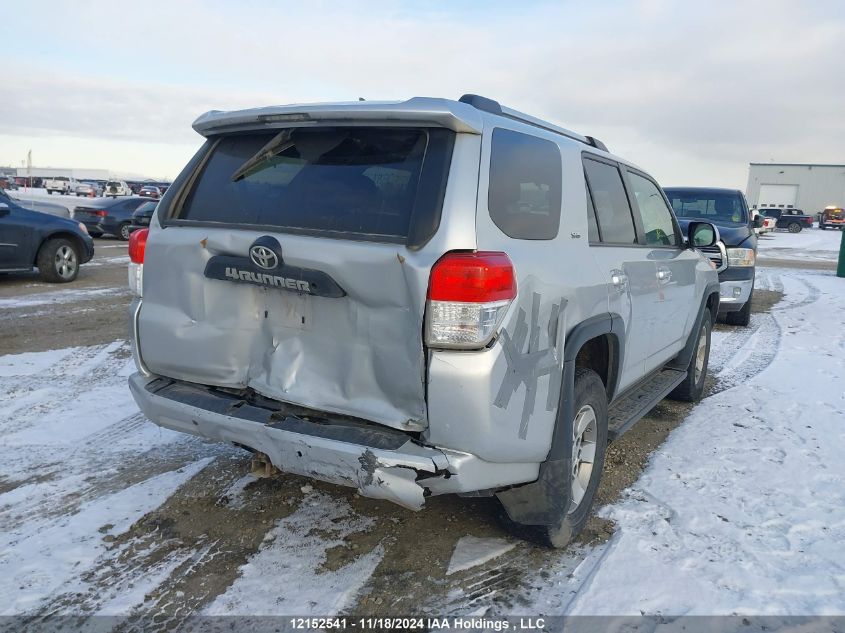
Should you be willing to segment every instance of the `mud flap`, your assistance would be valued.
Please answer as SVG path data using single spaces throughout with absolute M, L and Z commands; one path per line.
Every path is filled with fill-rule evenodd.
M 502 504 L 511 520 L 522 525 L 540 525 L 553 526 L 559 524 L 569 508 L 571 491 L 570 482 L 570 458 L 560 460 L 549 460 L 541 465 L 539 477 L 537 481 L 497 493 L 497 497 Z

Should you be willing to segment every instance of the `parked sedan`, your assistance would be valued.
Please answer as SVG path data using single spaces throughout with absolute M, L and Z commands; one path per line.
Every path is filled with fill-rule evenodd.
M 132 224 L 129 231 L 133 231 L 142 228 L 148 228 L 150 224 L 152 216 L 157 206 L 158 202 L 149 201 L 139 206 L 134 212 L 132 216 Z
M 64 283 L 72 281 L 77 277 L 80 265 L 91 260 L 94 253 L 94 243 L 82 223 L 22 208 L 16 200 L 6 195 L 4 191 L 0 191 L 0 272 L 29 271 L 36 266 L 45 282 Z
M 78 220 L 86 226 L 89 233 L 94 237 L 99 237 L 105 234 L 110 234 L 118 237 L 123 240 L 128 240 L 131 232 L 132 215 L 135 210 L 147 201 L 143 198 L 133 196 L 128 198 L 105 198 L 93 200 L 74 208 L 74 219 Z
M 138 195 L 142 197 L 152 198 L 156 200 L 160 199 L 162 193 L 160 189 L 156 186 L 144 186 L 139 190 Z
M 27 199 L 21 199 L 15 196 L 9 196 L 17 205 L 26 209 L 52 215 L 63 218 L 70 218 L 71 214 L 69 209 L 66 205 L 37 200 Z
M 103 189 L 98 183 L 87 181 L 78 184 L 75 191 L 76 196 L 81 197 L 98 197 L 102 195 Z

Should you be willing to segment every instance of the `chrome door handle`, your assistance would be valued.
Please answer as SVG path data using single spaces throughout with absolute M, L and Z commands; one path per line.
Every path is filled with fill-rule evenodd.
M 628 277 L 623 271 L 616 269 L 610 271 L 611 279 L 610 277 L 611 283 L 617 290 L 622 291 L 627 288 L 628 281 Z
M 660 282 L 667 283 L 672 280 L 672 273 L 670 269 L 666 268 L 659 268 L 657 273 L 657 277 Z

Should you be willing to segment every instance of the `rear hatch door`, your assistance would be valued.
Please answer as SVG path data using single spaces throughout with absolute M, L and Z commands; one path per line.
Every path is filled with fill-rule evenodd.
M 139 347 L 146 367 L 157 374 L 208 385 L 238 389 L 250 388 L 264 396 L 305 407 L 362 418 L 405 430 L 422 430 L 426 424 L 422 327 L 430 259 L 408 244 L 423 242 L 436 231 L 449 165 L 454 134 L 444 129 L 385 127 L 328 128 L 314 127 L 231 134 L 213 139 L 189 185 L 165 200 L 161 215 L 164 228 L 153 227 L 145 253 L 143 302 L 139 319 Z

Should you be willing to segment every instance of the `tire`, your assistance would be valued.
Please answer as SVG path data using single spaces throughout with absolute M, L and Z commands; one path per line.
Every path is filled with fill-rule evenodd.
M 822 224 L 820 224 L 819 227 L 822 230 L 826 230 L 826 225 Z
M 747 301 L 739 311 L 732 312 L 725 314 L 725 323 L 737 326 L 748 326 L 750 322 L 751 307 L 753 295 L 753 286 L 752 290 Z
M 80 263 L 80 255 L 78 246 L 70 240 L 63 238 L 53 238 L 47 240 L 41 247 L 37 256 L 36 263 L 42 278 L 48 283 L 67 283 L 75 280 L 78 275 Z
M 578 368 L 575 375 L 574 400 L 575 419 L 567 426 L 573 432 L 572 455 L 566 462 L 570 488 L 569 492 L 559 491 L 570 499 L 569 511 L 554 526 L 538 526 L 540 541 L 554 548 L 563 548 L 575 539 L 586 525 L 599 483 L 605 459 L 608 417 L 606 388 L 598 374 L 590 369 Z M 591 465 L 586 458 L 591 447 L 593 452 Z M 581 424 L 583 428 L 579 435 L 576 424 Z
M 803 228 L 799 223 L 795 222 L 789 224 L 787 228 L 790 233 L 797 233 L 801 232 L 802 228 Z
M 128 241 L 131 234 L 131 227 L 129 223 L 124 222 L 120 224 L 118 228 L 118 232 L 117 236 L 123 241 Z
M 709 361 L 713 321 L 710 309 L 705 309 L 701 325 L 698 332 L 698 341 L 693 356 L 687 369 L 687 377 L 669 395 L 670 399 L 688 402 L 697 402 L 703 395 Z
M 51 190 L 47 190 L 48 195 L 52 195 L 53 191 Z

